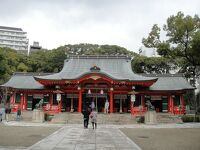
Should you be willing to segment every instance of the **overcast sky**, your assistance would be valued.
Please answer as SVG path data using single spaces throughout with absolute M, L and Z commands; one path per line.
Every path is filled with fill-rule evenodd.
M 190 15 L 194 16 L 196 14 L 200 15 L 200 0 L 0 0 L 0 26 L 19 27 L 26 31 L 29 39 L 29 45 L 34 41 L 38 41 L 42 47 L 50 49 L 56 48 L 59 46 L 67 44 L 74 44 L 85 43 L 118 45 L 133 51 L 138 52 L 138 48 L 142 46 L 141 39 L 147 36 L 153 24 L 157 23 L 160 26 L 164 24 L 169 16 L 177 14 L 178 11 L 182 11 L 186 15 Z

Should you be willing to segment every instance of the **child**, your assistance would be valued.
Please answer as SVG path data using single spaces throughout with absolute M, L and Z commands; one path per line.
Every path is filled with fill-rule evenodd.
M 96 130 L 97 126 L 97 113 L 95 108 L 93 108 L 91 113 L 90 116 L 92 124 L 93 129 L 94 129 L 94 125 Z

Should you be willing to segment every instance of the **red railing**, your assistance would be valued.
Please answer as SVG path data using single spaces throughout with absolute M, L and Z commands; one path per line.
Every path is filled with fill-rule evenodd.
M 143 114 L 147 111 L 147 107 L 133 107 L 131 111 L 131 114 L 134 115 L 145 115 Z
M 174 107 L 174 114 L 179 115 L 180 113 L 180 115 L 185 113 L 185 107 L 175 106 Z
M 48 105 L 43 106 L 44 111 L 48 113 L 54 114 L 55 113 L 59 113 L 60 111 L 60 106 L 58 105 L 50 105 L 46 104 Z

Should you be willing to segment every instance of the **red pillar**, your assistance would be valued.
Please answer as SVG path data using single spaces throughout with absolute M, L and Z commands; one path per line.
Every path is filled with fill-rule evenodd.
M 23 110 L 23 106 L 24 94 L 22 92 L 20 95 L 20 110 L 22 111 Z
M 168 112 L 171 112 L 171 102 L 169 94 L 168 97 Z
M 24 94 L 24 110 L 27 110 L 27 94 Z
M 111 89 L 110 94 L 110 113 L 113 113 L 113 91 Z
M 171 95 L 171 105 L 172 113 L 174 113 L 174 99 Z
M 133 103 L 130 99 L 130 103 L 131 107 L 130 105 L 131 110 L 131 114 L 134 115 L 133 108 L 134 110 L 134 101 Z
M 50 94 L 49 97 L 49 102 L 50 106 L 49 110 L 52 110 L 53 100 L 53 94 Z
M 61 112 L 62 108 L 62 97 L 59 104 L 59 112 Z
M 181 106 L 182 110 L 182 114 L 186 113 L 185 112 L 184 102 L 184 98 L 182 94 L 181 97 L 181 104 L 182 108 Z
M 82 112 L 82 90 L 79 90 L 79 94 L 78 107 L 78 112 Z
M 141 101 L 142 99 L 141 104 L 144 110 L 145 107 L 145 102 L 144 95 L 141 95 Z

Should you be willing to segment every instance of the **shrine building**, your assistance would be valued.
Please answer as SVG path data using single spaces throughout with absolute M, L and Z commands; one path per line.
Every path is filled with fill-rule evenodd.
M 15 73 L 7 83 L 0 86 L 8 89 L 8 98 L 12 107 L 12 111 L 15 112 L 19 108 L 23 111 L 31 111 L 35 108 L 37 103 L 42 99 L 44 111 L 47 111 L 51 113 L 68 112 L 80 112 L 93 102 L 98 112 L 104 112 L 105 101 L 109 100 L 109 113 L 129 113 L 136 115 L 145 113 L 147 109 L 146 103 L 148 99 L 155 108 L 156 112 L 183 114 L 185 113 L 184 94 L 189 90 L 195 89 L 180 75 L 152 75 L 144 74 L 142 75 L 136 74 L 132 71 L 131 62 L 131 58 L 124 56 L 72 56 L 65 60 L 63 68 L 60 72 L 48 74 L 42 73 Z

